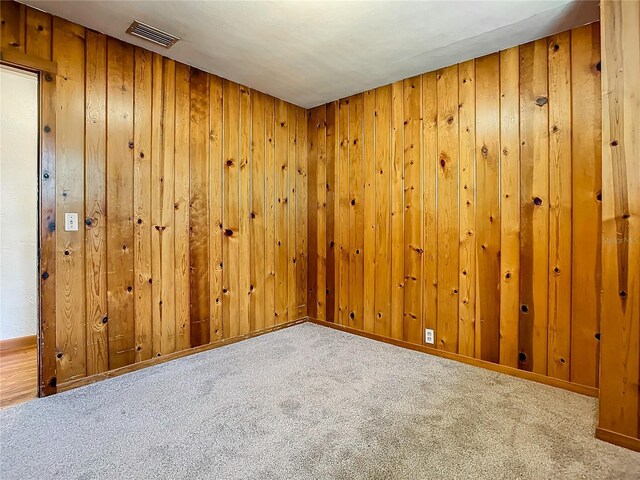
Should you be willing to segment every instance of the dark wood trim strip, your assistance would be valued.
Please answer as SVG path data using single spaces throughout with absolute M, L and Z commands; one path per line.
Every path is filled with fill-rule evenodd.
M 595 436 L 600 440 L 620 446 L 626 448 L 639 452 L 640 452 L 640 439 L 632 437 L 623 434 L 617 433 L 597 426 Z
M 307 316 L 299 319 L 271 327 L 263 330 L 232 338 L 225 339 L 199 346 L 175 352 L 158 357 L 153 358 L 112 370 L 66 382 L 57 386 L 59 392 L 65 391 L 94 383 L 99 381 L 129 373 L 148 367 L 164 363 L 176 359 L 233 344 L 242 341 L 296 325 L 307 322 Z
M 38 361 L 39 383 L 39 396 L 45 396 L 56 393 L 57 374 L 56 341 L 56 286 L 55 263 L 56 241 L 56 112 L 56 78 L 55 73 L 44 71 L 40 75 L 40 147 L 39 186 L 40 201 L 39 210 L 39 237 L 40 309 L 40 344 Z
M 547 385 L 567 390 L 572 392 L 597 398 L 599 394 L 599 390 L 592 387 L 577 384 L 535 373 L 470 357 L 433 348 L 385 337 L 372 333 L 362 331 L 325 321 L 319 320 L 309 317 L 307 321 L 320 325 L 390 344 L 400 347 L 457 361 L 474 366 Z
M 0 352 L 6 352 L 26 348 L 35 347 L 37 344 L 37 335 L 29 335 L 27 336 L 19 337 L 2 340 L 0 340 Z
M 47 60 L 25 54 L 15 49 L 4 48 L 0 50 L 0 62 L 10 65 L 13 65 L 19 68 L 26 69 L 36 72 L 47 72 L 55 76 L 57 72 L 57 63 L 52 61 Z

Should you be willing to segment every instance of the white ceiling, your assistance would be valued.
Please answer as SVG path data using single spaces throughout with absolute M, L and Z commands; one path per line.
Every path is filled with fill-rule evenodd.
M 411 76 L 520 44 L 597 20 L 599 16 L 597 1 L 556 0 L 462 1 L 381 1 L 377 2 L 261 1 L 240 2 L 228 1 L 72 1 L 28 0 L 25 3 L 107 34 L 166 55 L 172 58 L 307 108 Z M 181 37 L 181 41 L 168 50 L 128 35 L 125 31 L 134 19 Z

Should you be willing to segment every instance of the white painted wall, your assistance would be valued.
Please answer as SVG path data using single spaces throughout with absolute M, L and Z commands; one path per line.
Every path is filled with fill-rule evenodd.
M 37 245 L 38 199 L 37 189 L 38 137 L 38 77 L 34 74 L 2 66 L 0 70 L 0 110 L 1 114 L 0 135 L 0 340 L 36 334 L 38 321 Z

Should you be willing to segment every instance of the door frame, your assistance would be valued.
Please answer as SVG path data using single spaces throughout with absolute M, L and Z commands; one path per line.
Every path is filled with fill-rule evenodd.
M 39 125 L 38 142 L 38 263 L 39 283 L 38 332 L 38 397 L 47 396 L 57 392 L 56 320 L 56 278 L 55 274 L 56 246 L 56 185 L 55 181 L 56 131 L 56 83 L 57 63 L 33 57 L 12 49 L 3 47 L 0 51 L 0 63 L 9 66 L 38 74 L 38 121 Z

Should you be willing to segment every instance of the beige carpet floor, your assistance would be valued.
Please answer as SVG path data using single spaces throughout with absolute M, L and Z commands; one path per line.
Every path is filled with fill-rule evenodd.
M 594 439 L 597 400 L 580 395 L 436 357 L 391 346 L 316 325 L 303 324 L 243 342 L 163 364 L 75 390 L 0 411 L 0 478 L 5 479 L 139 479 L 143 478 L 210 479 L 579 479 L 640 478 L 640 454 Z

